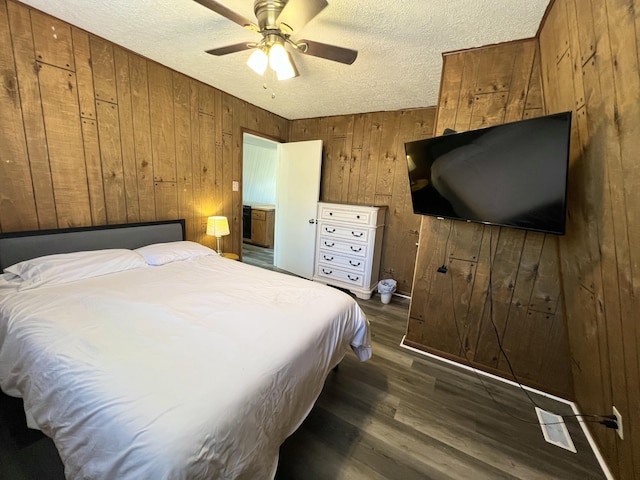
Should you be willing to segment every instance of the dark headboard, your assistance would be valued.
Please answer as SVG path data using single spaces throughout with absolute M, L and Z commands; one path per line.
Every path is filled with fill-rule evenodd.
M 148 244 L 185 240 L 185 219 L 175 220 L 87 227 L 7 233 L 0 234 L 0 272 L 6 267 L 25 260 L 45 255 L 112 248 L 121 248 L 134 249 Z

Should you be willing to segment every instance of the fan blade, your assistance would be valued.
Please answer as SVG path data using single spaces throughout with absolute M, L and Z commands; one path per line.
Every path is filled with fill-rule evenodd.
M 277 24 L 284 24 L 289 27 L 292 31 L 299 32 L 304 26 L 324 9 L 328 4 L 326 0 L 289 0 L 278 17 Z
M 248 28 L 255 31 L 259 31 L 259 28 L 250 20 L 237 13 L 213 0 L 193 0 L 211 10 L 243 27 Z
M 299 52 L 309 55 L 327 59 L 345 64 L 352 64 L 356 59 L 359 51 L 336 46 L 308 40 L 301 40 L 295 44 L 297 44 Z
M 246 43 L 241 43 L 235 44 L 213 49 L 207 50 L 206 53 L 213 55 L 220 56 L 238 52 L 252 48 L 253 48 L 257 45 L 254 43 L 250 43 L 244 42 Z

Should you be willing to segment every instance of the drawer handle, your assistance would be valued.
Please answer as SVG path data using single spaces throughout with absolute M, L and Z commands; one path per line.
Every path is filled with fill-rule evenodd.
M 349 274 L 348 273 L 348 277 L 351 281 L 355 281 L 359 280 L 359 277 L 357 276 L 353 277 Z
M 331 229 L 327 228 L 329 227 L 325 227 L 325 231 L 328 233 L 335 233 L 336 229 L 335 228 Z
M 356 218 L 359 219 L 361 218 L 360 215 L 357 215 Z
M 331 247 L 335 246 L 335 243 L 333 243 L 329 244 L 328 242 L 324 241 L 324 245 L 327 247 Z
M 323 255 L 324 260 L 328 261 L 332 261 L 334 258 L 335 257 L 330 257 L 326 255 Z
M 361 262 L 354 263 L 352 260 L 349 260 L 350 265 L 356 267 L 360 266 L 361 264 Z
M 333 214 L 333 212 L 329 212 L 329 215 L 332 216 Z
M 352 246 L 349 248 L 354 252 L 358 252 L 362 251 L 362 247 L 355 248 Z
M 363 236 L 364 234 L 365 233 L 361 232 L 357 234 L 356 233 L 352 231 L 353 232 L 351 232 L 353 236 L 359 238 Z
M 331 270 L 326 270 L 323 268 L 322 267 L 322 272 L 325 274 L 329 275 L 333 273 L 332 272 Z

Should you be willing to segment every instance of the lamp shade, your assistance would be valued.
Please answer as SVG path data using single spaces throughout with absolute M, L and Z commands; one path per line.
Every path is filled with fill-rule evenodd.
M 269 65 L 273 70 L 277 72 L 281 70 L 286 69 L 290 66 L 289 58 L 286 51 L 285 46 L 279 43 L 275 43 L 270 47 L 269 52 Z
M 263 75 L 268 65 L 269 59 L 267 55 L 261 48 L 257 48 L 252 54 L 246 64 L 253 70 L 260 75 Z
M 276 72 L 278 80 L 285 80 L 296 77 L 298 74 L 292 59 L 289 52 L 285 52 L 287 57 L 288 62 L 283 62 L 278 68 Z
M 208 217 L 206 233 L 208 235 L 219 237 L 227 235 L 230 233 L 227 217 L 223 216 L 212 216 Z

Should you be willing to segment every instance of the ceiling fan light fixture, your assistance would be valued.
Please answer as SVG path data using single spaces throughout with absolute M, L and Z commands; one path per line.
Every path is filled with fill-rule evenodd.
M 264 73 L 269 63 L 269 56 L 264 52 L 262 48 L 256 48 L 247 61 L 247 65 L 258 74 L 262 76 Z
M 274 72 L 284 71 L 290 64 L 289 57 L 284 46 L 279 43 L 274 43 L 269 50 L 269 65 Z
M 248 66 L 262 77 L 268 65 L 276 73 L 279 80 L 297 77 L 299 73 L 289 51 L 285 48 L 286 44 L 300 53 L 349 65 L 354 62 L 358 54 L 356 50 L 310 40 L 291 41 L 290 37 L 314 18 L 328 5 L 327 0 L 254 0 L 254 10 L 257 24 L 236 13 L 216 0 L 194 0 L 199 4 L 245 28 L 262 35 L 262 40 L 258 43 L 240 43 L 207 50 L 206 53 L 217 56 L 221 56 L 247 50 L 256 49 L 247 62 Z
M 286 80 L 298 76 L 297 70 L 291 59 L 289 57 L 289 62 L 282 64 L 276 72 L 277 77 L 279 81 Z M 288 58 L 289 56 L 288 52 L 287 54 Z

